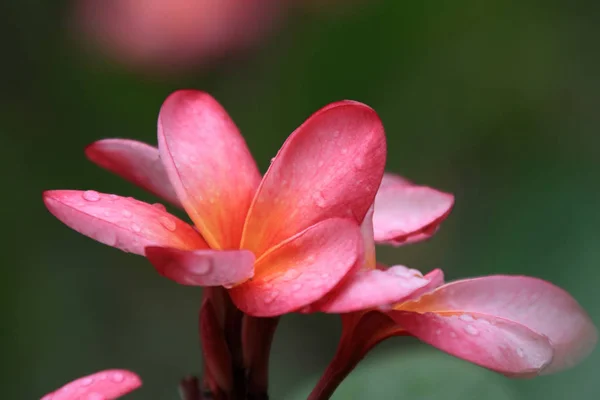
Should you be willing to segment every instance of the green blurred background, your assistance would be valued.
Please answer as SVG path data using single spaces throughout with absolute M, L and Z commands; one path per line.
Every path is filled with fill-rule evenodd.
M 132 369 L 144 378 L 144 387 L 127 399 L 177 399 L 175 384 L 182 375 L 202 371 L 196 325 L 201 290 L 177 285 L 160 277 L 144 259 L 105 247 L 66 228 L 46 211 L 40 198 L 43 189 L 93 189 L 153 200 L 151 196 L 89 163 L 83 155 L 84 145 L 104 137 L 129 137 L 155 144 L 157 110 L 168 93 L 183 87 L 209 91 L 224 105 L 240 128 L 263 171 L 289 133 L 322 105 L 341 99 L 353 99 L 372 105 L 384 121 L 388 139 L 388 170 L 455 194 L 456 208 L 433 240 L 405 248 L 380 248 L 379 259 L 423 270 L 443 267 L 449 279 L 495 273 L 516 273 L 538 276 L 566 288 L 584 305 L 597 325 L 600 321 L 599 277 L 600 175 L 599 140 L 600 106 L 600 3 L 593 1 L 366 1 L 353 7 L 295 10 L 282 27 L 253 51 L 180 75 L 149 77 L 84 52 L 65 28 L 68 3 L 9 0 L 0 3 L 2 50 L 1 140 L 3 252 L 2 317 L 2 399 L 33 399 L 81 375 L 112 367 Z M 407 338 L 393 338 L 377 348 L 342 387 L 336 398 L 443 399 L 600 399 L 600 351 L 575 368 L 555 376 L 515 382 L 449 357 Z M 284 316 L 275 340 L 272 358 L 272 399 L 303 399 L 333 354 L 340 330 L 338 317 L 324 315 Z

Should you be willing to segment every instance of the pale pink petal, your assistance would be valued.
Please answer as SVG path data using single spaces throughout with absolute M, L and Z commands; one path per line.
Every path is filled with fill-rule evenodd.
M 140 379 L 135 373 L 125 370 L 120 370 L 116 369 L 103 371 L 84 377 L 80 378 L 67 384 L 53 392 L 44 396 L 41 400 L 113 400 L 125 395 L 140 387 L 142 383 Z
M 245 250 L 203 250 L 187 251 L 164 247 L 146 247 L 146 256 L 160 274 L 180 284 L 194 286 L 230 286 L 245 281 L 253 276 L 255 256 L 249 251 Z
M 159 157 L 159 152 L 157 148 L 138 141 L 125 139 L 103 139 L 90 144 L 85 151 L 87 157 L 96 164 L 148 191 L 176 206 L 182 208 L 181 204 L 168 178 L 163 165 Z
M 200 235 L 188 224 L 168 213 L 163 208 L 151 205 L 134 199 L 90 191 L 62 190 L 45 191 L 43 197 L 45 205 L 52 214 L 65 224 L 76 231 L 109 246 L 115 247 L 127 252 L 144 255 L 144 248 L 148 246 L 165 246 L 187 250 L 207 248 L 206 244 Z
M 372 206 L 369 208 L 361 225 L 361 233 L 363 241 L 364 251 L 364 264 L 362 267 L 363 270 L 369 270 L 373 269 L 377 267 L 375 242 L 373 235 L 373 219 L 374 205 L 370 205 Z
M 401 311 L 391 311 L 388 315 L 394 319 L 398 325 L 421 340 L 455 356 L 506 375 L 528 377 L 552 363 L 553 351 L 550 341 L 544 336 L 537 333 L 518 323 L 504 319 L 475 313 L 455 315 L 429 312 L 425 313 Z
M 588 315 L 574 299 L 564 290 L 548 282 L 536 278 L 520 276 L 490 276 L 457 281 L 443 286 L 409 306 L 420 312 L 436 312 L 440 311 L 464 314 L 479 313 L 512 321 L 548 338 L 555 352 L 553 362 L 543 370 L 542 374 L 551 373 L 575 365 L 591 352 L 597 341 L 597 331 Z
M 245 313 L 259 317 L 279 315 L 297 310 L 314 302 L 322 297 L 338 284 L 345 275 L 354 267 L 361 264 L 363 258 L 361 234 L 359 226 L 351 220 L 336 218 L 319 222 L 267 252 L 256 262 L 254 279 L 231 289 L 230 293 L 233 301 Z
M 242 247 L 252 250 L 259 256 L 270 248 L 324 219 L 336 217 L 352 218 L 360 225 L 372 203 L 381 180 L 385 163 L 386 147 L 383 126 L 375 111 L 363 104 L 350 101 L 341 101 L 330 105 L 318 111 L 291 134 L 274 159 L 262 182 L 246 221 L 242 243 Z
M 414 184 L 413 182 L 399 175 L 393 173 L 385 172 L 383 176 L 380 188 L 386 188 L 389 186 L 395 186 L 402 185 L 413 186 Z
M 384 270 L 376 269 L 358 271 L 344 280 L 340 286 L 328 294 L 324 299 L 313 306 L 320 311 L 332 313 L 346 313 L 375 307 L 388 306 L 406 299 L 416 291 L 426 286 L 430 283 L 419 271 L 398 265 Z
M 251 202 L 261 179 L 260 174 L 243 138 L 234 123 L 220 104 L 208 94 L 199 91 L 183 90 L 174 93 L 166 99 L 160 111 L 158 125 L 158 136 L 160 155 L 171 182 L 183 206 L 203 236 L 213 249 L 226 249 L 239 248 L 243 225 Z
M 454 196 L 425 186 L 417 186 L 395 175 L 387 174 L 375 198 L 375 209 L 373 219 L 375 241 L 397 245 L 412 243 L 427 239 L 435 233 L 439 225 L 449 215 L 454 203 Z

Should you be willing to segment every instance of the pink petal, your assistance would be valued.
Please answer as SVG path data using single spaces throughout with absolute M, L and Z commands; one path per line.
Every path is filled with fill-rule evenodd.
M 341 101 L 330 105 L 318 111 L 291 134 L 274 159 L 262 182 L 247 219 L 241 246 L 253 250 L 258 257 L 267 250 L 318 222 L 332 217 L 351 218 L 360 224 L 372 203 L 383 173 L 386 150 L 384 131 L 380 120 L 375 111 L 363 104 L 350 101 Z
M 577 302 L 564 290 L 548 282 L 536 278 L 520 276 L 489 276 L 452 282 L 421 298 L 413 308 L 418 307 L 418 312 L 436 312 L 441 309 L 445 312 L 472 313 L 479 313 L 512 321 L 548 338 L 555 352 L 553 361 L 541 373 L 546 374 L 570 367 L 579 362 L 589 354 L 597 342 L 597 331 L 589 317 Z
M 248 250 L 203 250 L 187 251 L 164 247 L 146 247 L 146 256 L 160 274 L 180 284 L 194 286 L 230 286 L 245 281 L 253 276 L 255 256 Z
M 380 188 L 386 188 L 390 186 L 397 186 L 401 185 L 414 186 L 413 182 L 399 175 L 393 173 L 385 172 L 383 176 Z
M 280 315 L 300 309 L 321 298 L 339 283 L 342 278 L 354 267 L 362 263 L 362 241 L 359 227 L 351 220 L 336 218 L 319 222 L 267 252 L 256 262 L 254 279 L 231 289 L 230 294 L 235 304 L 245 313 L 259 317 Z
M 529 329 L 525 326 L 515 322 L 491 316 L 474 313 L 457 315 L 428 312 L 424 313 L 400 311 L 392 311 L 388 314 L 403 328 L 421 340 L 450 354 L 503 374 L 513 376 L 530 376 L 551 363 L 553 355 L 553 350 L 551 344 L 547 338 Z
M 69 383 L 57 390 L 44 396 L 41 400 L 111 400 L 116 399 L 127 394 L 141 386 L 141 380 L 135 373 L 125 370 L 120 370 L 119 369 L 102 371 L 76 380 Z
M 190 90 L 176 91 L 166 99 L 161 109 L 158 124 L 158 136 L 160 155 L 171 182 L 183 206 L 211 248 L 220 249 L 239 248 L 243 225 L 251 202 L 261 179 L 260 174 L 243 138 L 234 123 L 219 103 L 206 93 Z
M 87 157 L 96 164 L 148 191 L 178 207 L 182 207 L 180 202 L 169 180 L 163 165 L 159 157 L 159 152 L 157 148 L 144 143 L 133 140 L 121 139 L 105 139 L 90 144 L 85 151 Z
M 43 197 L 45 205 L 52 214 L 68 226 L 78 232 L 102 243 L 122 250 L 140 255 L 144 255 L 144 248 L 148 246 L 165 246 L 188 250 L 206 248 L 206 244 L 202 238 L 191 226 L 160 208 L 134 199 L 100 193 L 93 191 L 56 190 L 44 192 Z
M 388 306 L 401 301 L 412 295 L 416 291 L 428 285 L 429 281 L 423 277 L 420 272 L 403 266 L 397 265 L 384 270 L 375 269 L 358 271 L 349 277 L 337 288 L 314 306 L 319 311 L 334 313 L 346 313 L 381 306 Z
M 427 239 L 433 235 L 442 221 L 449 215 L 454 203 L 454 196 L 425 186 L 419 186 L 412 184 L 401 177 L 390 174 L 386 174 L 384 179 L 375 199 L 375 210 L 373 219 L 375 240 L 379 242 L 390 243 L 396 245 L 411 243 Z

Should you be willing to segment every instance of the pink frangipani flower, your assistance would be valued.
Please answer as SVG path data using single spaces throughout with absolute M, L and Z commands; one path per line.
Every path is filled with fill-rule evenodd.
M 510 377 L 529 377 L 556 372 L 575 365 L 590 353 L 597 341 L 597 330 L 587 314 L 567 292 L 548 282 L 533 277 L 498 275 L 460 280 L 445 284 L 442 271 L 437 269 L 424 276 L 419 271 L 398 265 L 388 268 L 382 265 L 376 265 L 373 232 L 369 212 L 362 226 L 365 246 L 365 266 L 347 277 L 344 282 L 322 299 L 311 306 L 312 310 L 342 313 L 343 331 L 337 354 L 311 396 L 311 400 L 326 398 L 372 347 L 388 337 L 398 335 L 411 335 L 445 352 Z
M 41 400 L 111 400 L 119 398 L 131 392 L 140 387 L 142 383 L 139 377 L 135 373 L 125 370 L 104 370 L 75 380 L 52 392 L 41 398 Z
M 175 92 L 163 103 L 158 120 L 158 153 L 150 146 L 131 141 L 116 139 L 100 142 L 87 149 L 90 158 L 176 204 L 181 204 L 196 228 L 170 214 L 160 205 L 152 205 L 132 199 L 90 191 L 57 190 L 43 193 L 46 207 L 66 225 L 105 244 L 147 257 L 161 274 L 181 284 L 200 286 L 226 286 L 235 304 L 244 312 L 258 316 L 273 316 L 293 311 L 315 302 L 337 285 L 355 265 L 362 265 L 362 240 L 359 226 L 373 201 L 382 178 L 386 151 L 383 127 L 376 113 L 364 104 L 351 101 L 341 101 L 322 108 L 291 134 L 262 178 L 238 129 L 222 107 L 207 93 L 189 90 Z

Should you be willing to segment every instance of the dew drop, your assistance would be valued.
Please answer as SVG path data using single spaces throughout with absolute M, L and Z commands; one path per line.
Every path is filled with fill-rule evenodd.
M 106 400 L 106 398 L 104 395 L 97 392 L 93 392 L 93 393 L 88 394 L 86 400 Z
M 176 225 L 175 221 L 167 217 L 163 216 L 159 217 L 159 223 L 166 229 L 172 232 L 174 232 L 175 231 L 177 226 Z
M 162 211 L 166 211 L 166 207 L 163 204 L 159 203 L 155 203 L 151 205 L 154 207 Z
M 122 215 L 127 218 L 129 218 L 133 215 L 132 214 L 129 210 L 125 209 L 123 210 L 122 211 Z
M 312 197 L 318 207 L 324 208 L 326 205 L 326 201 L 324 197 L 322 192 L 318 191 L 318 192 L 313 193 Z
M 472 325 L 468 325 L 463 329 L 470 335 L 475 336 L 479 334 L 479 331 Z
M 467 314 L 463 314 L 458 318 L 461 320 L 465 322 L 473 322 L 474 320 L 474 319 L 471 315 Z
M 274 156 L 272 159 L 271 157 L 270 163 L 272 164 L 275 160 L 276 159 Z
M 324 160 L 323 162 L 322 160 L 318 162 L 318 167 L 320 168 L 324 166 Z
M 330 276 L 330 274 L 326 272 L 321 274 L 321 278 L 326 279 L 328 279 Z
M 94 382 L 94 379 L 90 377 L 88 377 L 81 380 L 80 384 L 82 387 L 89 386 Z
M 365 165 L 365 159 L 362 157 L 357 157 L 354 159 L 354 163 L 357 168 L 363 168 Z
M 443 331 L 441 329 L 437 329 L 435 332 L 435 333 L 438 337 L 441 333 Z
M 518 356 L 518 357 L 523 358 L 525 356 L 524 351 L 522 348 L 518 348 L 517 347 L 516 352 Z
M 300 283 L 296 283 L 294 284 L 293 284 L 291 288 L 292 292 L 296 292 L 300 290 L 302 288 L 302 284 Z
M 332 134 L 334 138 L 338 138 L 340 136 L 340 132 L 338 130 L 334 130 Z
M 310 255 L 306 258 L 306 262 L 309 263 L 314 263 L 315 259 L 315 256 L 314 255 Z
M 119 199 L 119 196 L 118 196 L 114 194 L 110 194 L 109 197 L 110 200 L 115 200 Z
M 116 372 L 111 375 L 111 380 L 116 383 L 119 383 L 124 381 L 125 377 L 123 373 L 119 372 Z
M 131 226 L 132 231 L 136 233 L 142 232 L 141 231 L 141 227 L 135 223 L 134 222 Z
M 348 149 L 344 147 L 340 150 L 341 154 L 343 154 L 344 155 L 348 153 Z
M 197 275 L 205 275 L 209 273 L 212 269 L 212 261 L 209 259 L 201 259 L 192 266 L 189 267 L 189 271 L 194 274 Z
M 270 292 L 264 297 L 264 303 L 269 304 L 273 303 L 274 300 L 278 297 L 279 293 L 278 291 L 274 290 Z
M 92 190 L 88 190 L 84 192 L 83 192 L 82 196 L 84 200 L 92 202 L 95 202 L 100 200 L 100 194 L 96 191 Z
M 450 337 L 455 338 L 457 337 L 457 334 L 454 332 L 450 332 Z
M 109 211 L 108 210 L 104 210 L 103 213 L 103 214 L 105 217 L 109 217 L 111 215 Z
M 300 276 L 300 272 L 292 268 L 293 269 L 289 269 L 283 274 L 282 279 L 285 281 L 289 281 L 297 278 Z

